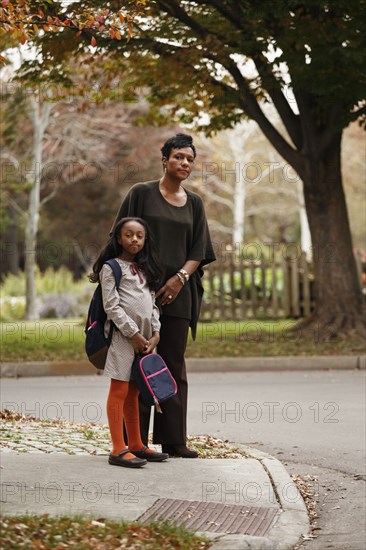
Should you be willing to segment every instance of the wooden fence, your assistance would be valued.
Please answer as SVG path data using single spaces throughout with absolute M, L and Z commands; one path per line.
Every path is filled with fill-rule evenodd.
M 300 258 L 269 262 L 264 260 L 245 260 L 240 256 L 234 261 L 232 256 L 226 263 L 217 261 L 206 266 L 203 281 L 205 290 L 200 317 L 200 321 L 229 320 L 239 320 L 247 318 L 296 318 L 309 316 L 314 306 L 314 284 L 313 265 L 308 262 L 303 254 Z M 366 279 L 364 275 L 365 266 L 360 257 L 356 254 L 356 262 L 366 299 Z

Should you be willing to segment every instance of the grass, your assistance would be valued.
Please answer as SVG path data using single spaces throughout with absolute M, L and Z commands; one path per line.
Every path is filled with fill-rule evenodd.
M 365 350 L 365 341 L 356 338 L 340 339 L 329 339 L 325 329 L 309 333 L 296 331 L 290 334 L 289 328 L 296 326 L 296 321 L 289 319 L 285 320 L 248 320 L 237 322 L 232 321 L 199 323 L 195 343 L 189 338 L 186 357 L 280 356 L 287 355 L 356 355 L 363 354 Z M 0 323 L 1 351 L 1 361 L 6 362 L 33 361 L 72 361 L 85 360 L 84 343 L 84 323 L 80 318 L 72 319 L 47 319 L 35 321 L 20 321 Z M 325 341 L 320 341 L 320 337 L 325 337 Z
M 206 550 L 213 544 L 202 537 L 198 537 L 185 529 L 163 523 L 154 523 L 142 525 L 135 522 L 131 523 L 107 520 L 103 518 L 94 519 L 77 516 L 69 516 L 51 517 L 47 515 L 38 516 L 34 515 L 10 516 L 2 515 L 0 519 L 0 524 L 2 535 L 2 548 L 13 549 L 24 548 L 28 549 L 35 548 L 41 550 L 58 549 L 70 547 L 86 550 L 138 549 L 145 550 Z
M 46 319 L 35 321 L 17 321 L 0 323 L 1 351 L 1 360 L 5 362 L 30 361 L 84 360 L 86 356 L 84 350 L 84 325 L 81 320 L 75 319 Z
M 195 343 L 190 341 L 187 350 L 187 357 L 234 357 L 302 355 L 356 355 L 365 353 L 365 341 L 357 337 L 345 339 L 331 338 L 326 329 L 320 328 L 311 332 L 294 328 L 299 322 L 293 319 L 269 320 L 253 320 L 199 323 Z

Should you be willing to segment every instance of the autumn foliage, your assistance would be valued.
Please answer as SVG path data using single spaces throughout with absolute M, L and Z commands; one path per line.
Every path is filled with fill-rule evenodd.
M 2 0 L 0 10 L 0 34 L 9 33 L 11 38 L 22 45 L 41 32 L 58 32 L 63 29 L 68 28 L 74 31 L 77 36 L 84 34 L 89 37 L 91 46 L 95 47 L 97 43 L 97 37 L 101 34 L 112 39 L 121 40 L 123 32 L 127 32 L 128 41 L 132 35 L 133 26 L 146 0 L 138 0 L 131 2 L 130 11 L 120 9 L 114 12 L 107 8 L 95 6 L 92 10 L 78 8 L 77 14 L 71 7 L 63 10 L 48 2 L 36 2 L 29 0 Z

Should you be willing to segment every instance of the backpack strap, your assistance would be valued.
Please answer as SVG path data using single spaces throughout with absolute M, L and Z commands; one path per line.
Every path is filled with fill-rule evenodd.
M 117 291 L 118 293 L 118 287 L 119 287 L 122 276 L 122 272 L 121 267 L 117 260 L 115 259 L 111 259 L 104 262 L 110 266 L 113 272 L 115 278 L 115 282 Z M 114 327 L 117 331 L 117 328 L 113 322 L 114 321 L 110 320 L 110 328 L 108 338 L 111 339 L 113 331 Z
M 122 274 L 121 266 L 120 265 L 116 259 L 111 259 L 104 262 L 110 266 L 113 272 L 115 278 L 116 288 L 118 289 L 121 280 Z

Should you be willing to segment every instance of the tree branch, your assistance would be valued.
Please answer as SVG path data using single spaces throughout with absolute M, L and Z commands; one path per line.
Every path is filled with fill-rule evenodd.
M 220 192 L 224 191 L 228 193 L 230 195 L 232 195 L 233 190 L 232 186 L 231 186 L 217 176 L 213 175 L 211 176 L 208 174 L 209 179 L 208 182 L 211 188 L 214 187 L 220 191 Z M 189 184 L 194 188 L 202 191 L 205 194 L 206 191 L 203 191 L 202 190 L 206 188 L 202 186 L 202 184 L 195 181 Z
M 213 193 L 207 189 L 204 191 L 202 191 L 202 187 L 200 187 L 200 189 L 202 193 L 207 199 L 211 200 L 216 203 L 219 203 L 226 206 L 231 210 L 232 210 L 234 205 L 233 201 L 230 200 Z
M 240 17 L 238 17 L 238 11 L 240 8 L 240 3 L 236 3 L 235 10 L 229 10 L 227 6 L 225 6 L 222 0 L 195 0 L 197 4 L 202 5 L 208 5 L 214 8 L 228 21 L 234 25 L 237 29 L 241 31 L 243 30 L 240 21 Z
M 281 155 L 292 165 L 299 171 L 302 166 L 302 159 L 298 152 L 292 147 L 274 127 L 264 114 L 250 88 L 247 81 L 243 76 L 235 62 L 227 55 L 223 60 L 223 52 L 218 56 L 206 51 L 205 55 L 212 60 L 219 63 L 230 73 L 238 87 L 238 90 L 215 78 L 207 71 L 209 77 L 212 84 L 218 86 L 223 90 L 233 92 L 238 95 L 238 102 L 240 106 L 247 115 L 255 120 L 267 138 Z M 182 51 L 192 49 L 170 44 L 159 42 L 151 38 L 144 37 L 137 39 L 132 39 L 131 42 L 145 44 L 151 48 L 156 53 L 163 56 L 171 56 L 178 48 Z M 201 57 L 203 52 L 199 51 Z M 192 65 L 189 66 L 192 71 Z
M 205 29 L 191 17 L 188 14 L 181 6 L 179 6 L 175 0 L 170 0 L 166 1 L 162 0 L 156 0 L 156 4 L 169 15 L 170 15 L 177 19 L 186 25 L 200 36 L 204 38 L 207 34 L 207 30 Z
M 301 156 L 283 137 L 275 128 L 264 114 L 257 101 L 251 94 L 246 93 L 241 96 L 239 101 L 243 109 L 251 118 L 257 122 L 263 133 L 283 158 L 289 162 L 298 172 L 302 170 L 303 162 Z
M 302 146 L 302 142 L 301 127 L 299 118 L 293 111 L 285 98 L 281 89 L 280 84 L 269 69 L 267 62 L 263 58 L 263 54 L 259 54 L 252 57 L 258 72 L 261 77 L 263 82 L 267 80 L 271 85 L 265 88 L 271 98 L 276 109 L 288 132 L 291 139 L 298 150 L 300 150 Z
M 24 219 L 26 219 L 27 215 L 27 212 L 23 209 L 11 198 L 5 194 L 3 194 L 2 197 L 3 200 L 13 207 L 16 212 Z
M 359 117 L 366 116 L 366 102 L 363 106 L 355 111 L 351 112 L 350 119 L 351 117 L 351 121 L 354 121 L 358 119 Z
M 220 232 L 228 234 L 233 234 L 233 229 L 229 227 L 225 226 L 221 223 L 214 219 L 210 219 L 210 217 L 207 221 L 211 229 L 214 229 Z

